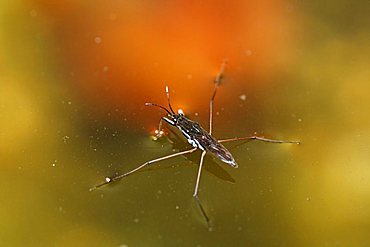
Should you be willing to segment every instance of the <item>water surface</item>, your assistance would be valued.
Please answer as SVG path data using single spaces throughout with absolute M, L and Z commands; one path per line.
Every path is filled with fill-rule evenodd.
M 369 116 L 368 112 L 369 98 L 368 1 L 312 1 L 308 2 L 276 1 L 262 5 L 251 5 L 254 16 L 244 19 L 245 4 L 236 2 L 227 10 L 218 2 L 200 19 L 200 13 L 212 5 L 208 1 L 166 5 L 166 13 L 151 0 L 138 4 L 109 1 L 95 5 L 67 3 L 48 4 L 43 1 L 16 1 L 0 3 L 0 60 L 0 186 L 3 194 L 0 206 L 0 242 L 5 246 L 298 246 L 369 246 L 370 217 Z M 162 115 L 162 111 L 142 106 L 146 100 L 165 104 L 164 84 L 170 84 L 174 107 L 184 109 L 187 116 L 208 128 L 208 101 L 213 87 L 212 81 L 224 56 L 230 58 L 225 78 L 216 98 L 214 135 L 219 138 L 258 134 L 271 138 L 302 141 L 301 145 L 269 144 L 255 141 L 226 144 L 240 165 L 236 170 L 206 155 L 199 194 L 212 220 L 212 230 L 205 224 L 192 197 L 200 152 L 172 159 L 150 167 L 115 184 L 90 192 L 89 188 L 110 176 L 128 171 L 149 160 L 190 147 L 176 129 L 166 128 L 167 137 L 155 142 L 151 137 Z M 177 14 L 181 15 L 177 23 L 160 33 L 157 28 Z M 231 23 L 232 27 L 213 44 L 211 36 L 218 33 L 220 25 L 225 29 Z M 137 47 L 131 47 L 127 40 L 136 36 Z M 217 24 L 218 16 L 210 13 L 224 13 L 226 17 Z M 183 40 L 189 31 L 199 35 Z M 153 16 L 164 16 L 159 23 L 152 20 Z M 119 36 L 124 45 L 120 46 L 113 38 Z M 132 30 L 122 24 L 131 20 Z M 173 40 L 160 40 L 163 34 Z M 195 28 L 194 20 L 199 21 L 199 30 Z M 145 39 L 151 30 L 152 41 Z M 202 27 L 209 32 L 202 36 Z M 188 22 L 196 29 L 187 28 Z M 143 46 L 147 55 L 140 52 Z

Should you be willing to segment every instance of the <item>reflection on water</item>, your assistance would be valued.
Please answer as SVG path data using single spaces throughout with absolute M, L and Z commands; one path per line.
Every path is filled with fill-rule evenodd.
M 169 15 L 151 1 L 101 4 L 53 3 L 32 0 L 27 2 L 5 1 L 0 3 L 0 155 L 0 185 L 3 193 L 0 208 L 0 239 L 3 246 L 280 246 L 369 246 L 370 205 L 369 128 L 369 55 L 368 40 L 369 20 L 365 1 L 300 2 L 274 1 L 259 5 L 237 0 L 227 9 L 222 1 L 215 1 L 209 14 L 200 16 L 211 4 L 207 1 L 164 5 Z M 168 137 L 154 142 L 150 136 L 163 112 L 143 107 L 144 101 L 165 102 L 163 89 L 167 81 L 171 87 L 174 107 L 184 109 L 190 118 L 207 127 L 209 98 L 212 88 L 212 79 L 221 61 L 227 54 L 230 62 L 224 82 L 216 98 L 214 135 L 219 139 L 257 134 L 276 139 L 301 140 L 303 145 L 280 145 L 257 142 L 231 143 L 226 145 L 238 162 L 240 168 L 234 169 L 206 155 L 200 188 L 201 199 L 213 222 L 213 231 L 207 229 L 192 198 L 200 152 L 161 162 L 117 183 L 89 193 L 89 188 L 109 176 L 129 171 L 143 162 L 190 147 L 176 129 L 167 128 Z M 161 25 L 178 14 L 180 20 L 163 29 Z M 158 16 L 163 16 L 153 27 L 149 24 Z M 192 37 L 188 36 L 192 25 L 197 27 Z M 114 48 L 123 39 L 122 47 L 115 52 Z M 244 18 L 246 9 L 254 13 Z M 228 35 L 221 35 L 219 30 L 226 30 Z M 211 43 L 216 33 L 219 41 Z

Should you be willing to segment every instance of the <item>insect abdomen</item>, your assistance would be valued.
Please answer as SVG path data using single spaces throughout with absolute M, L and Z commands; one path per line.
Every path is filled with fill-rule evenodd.
M 226 163 L 235 168 L 238 166 L 235 160 L 229 151 L 212 136 L 197 123 L 186 118 L 182 117 L 183 118 L 178 119 L 177 126 L 181 131 L 191 145 L 202 150 L 207 150 L 223 162 Z
M 206 138 L 205 142 L 208 142 L 204 144 L 201 143 L 206 149 L 208 151 L 223 162 L 226 163 L 235 168 L 239 167 L 238 166 L 234 158 L 230 152 L 221 144 L 214 138 L 211 135 L 210 138 Z

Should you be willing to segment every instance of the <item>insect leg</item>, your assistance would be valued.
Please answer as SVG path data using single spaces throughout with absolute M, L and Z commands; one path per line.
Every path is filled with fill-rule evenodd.
M 183 151 L 165 156 L 155 159 L 151 160 L 146 162 L 134 169 L 126 173 L 122 174 L 112 177 L 106 177 L 104 182 L 95 186 L 91 188 L 90 187 L 90 191 L 94 190 L 109 183 L 111 183 L 119 180 L 127 176 L 132 174 L 137 171 L 145 167 L 146 166 L 151 164 L 157 162 L 174 157 L 194 152 L 198 148 L 194 148 L 189 150 Z
M 175 126 L 174 120 L 173 122 L 171 119 L 170 119 L 166 117 L 162 117 L 161 120 L 163 120 L 170 124 L 171 125 Z
M 218 140 L 219 143 L 230 142 L 234 141 L 249 140 L 256 140 L 273 143 L 285 143 L 300 144 L 300 141 L 289 141 L 279 140 L 269 139 L 262 137 L 254 136 L 250 136 L 248 137 L 238 137 L 226 139 L 220 140 Z
M 198 192 L 198 190 L 200 179 L 203 163 L 204 157 L 206 153 L 206 151 L 203 151 L 201 157 L 198 171 L 196 183 L 194 192 L 193 196 L 196 197 Z
M 194 198 L 195 198 L 198 205 L 200 209 L 202 214 L 206 221 L 209 227 L 210 227 L 210 219 L 205 210 L 197 194 Z
M 175 125 L 175 123 L 170 119 L 166 117 L 162 117 L 159 122 L 159 124 L 158 128 L 155 132 L 156 136 L 155 134 L 154 140 L 158 140 L 156 139 L 161 138 L 164 133 L 163 131 L 162 124 L 163 126 L 163 121 L 164 121 L 170 124 L 171 125 Z
M 156 134 L 153 138 L 156 140 L 161 137 L 162 137 L 163 133 L 164 133 L 162 129 L 163 119 L 161 118 L 159 122 L 158 128 L 159 129 L 155 130 L 155 134 Z
M 224 60 L 221 66 L 221 68 L 219 72 L 214 81 L 215 85 L 212 95 L 210 99 L 210 114 L 209 129 L 209 133 L 212 134 L 213 122 L 213 107 L 214 99 L 216 95 L 217 90 L 220 84 L 223 77 L 225 67 L 228 61 Z
M 198 191 L 200 179 L 202 168 L 203 163 L 205 154 L 206 154 L 206 150 L 205 152 L 204 150 L 201 156 L 198 172 L 197 177 L 195 188 L 193 196 L 195 198 L 198 205 L 201 211 L 201 212 L 207 223 L 209 226 L 209 218 L 203 206 L 202 205 L 198 195 Z

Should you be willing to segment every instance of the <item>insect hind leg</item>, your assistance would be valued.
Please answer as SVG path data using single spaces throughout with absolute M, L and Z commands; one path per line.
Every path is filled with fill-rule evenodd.
M 203 151 L 201 157 L 198 170 L 196 183 L 193 195 L 200 210 L 209 227 L 210 227 L 210 219 L 207 214 L 199 198 L 198 194 L 200 179 L 202 168 L 204 160 L 204 157 L 206 153 L 206 151 Z
M 300 141 L 288 141 L 282 140 L 270 139 L 262 137 L 254 136 L 250 136 L 246 137 L 238 137 L 225 139 L 221 140 L 218 140 L 219 143 L 231 142 L 234 141 L 251 140 L 255 140 L 272 143 L 276 143 L 281 144 L 285 143 L 296 144 L 300 144 Z
M 203 151 L 201 157 L 199 166 L 198 171 L 196 183 L 193 195 L 193 197 L 197 197 L 199 186 L 201 173 L 204 159 L 204 157 L 206 153 L 206 151 Z
M 206 222 L 209 228 L 211 229 L 211 223 L 210 219 L 203 206 L 198 195 L 194 196 L 192 197 L 194 197 L 198 207 L 199 207 L 200 210 L 202 215 Z

